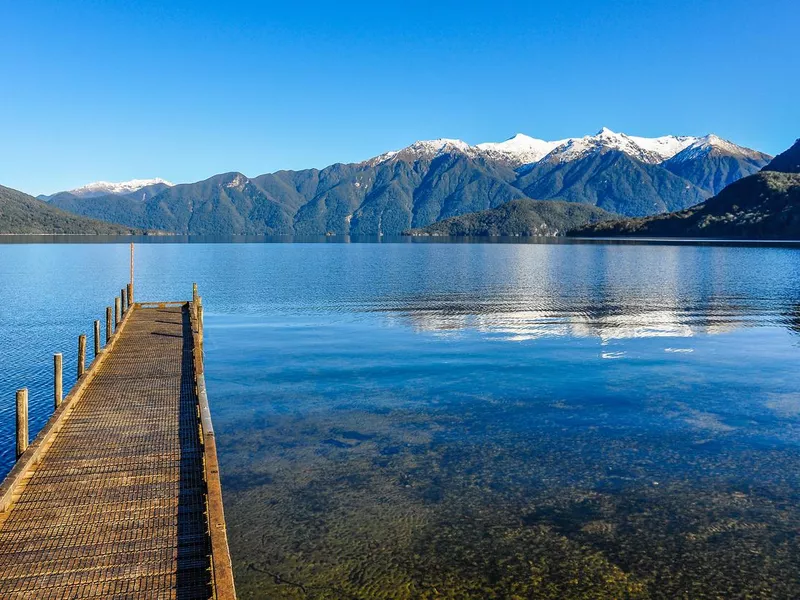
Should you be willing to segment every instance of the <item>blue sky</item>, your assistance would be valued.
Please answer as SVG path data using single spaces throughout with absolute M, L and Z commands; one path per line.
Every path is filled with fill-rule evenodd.
M 473 143 L 504 140 L 519 131 L 548 140 L 594 133 L 602 126 L 636 135 L 712 133 L 770 153 L 780 152 L 800 136 L 800 45 L 796 43 L 800 5 L 795 1 L 685 1 L 461 2 L 238 2 L 70 1 L 0 1 L 0 184 L 37 194 L 72 188 L 87 182 L 160 176 L 178 182 L 194 181 L 233 169 L 250 175 L 361 160 L 424 138 L 455 137 Z

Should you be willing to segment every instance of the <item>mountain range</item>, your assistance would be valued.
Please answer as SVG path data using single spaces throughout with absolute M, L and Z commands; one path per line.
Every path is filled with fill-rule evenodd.
M 138 233 L 131 228 L 71 214 L 31 196 L 0 185 L 0 234 L 85 234 L 126 235 Z
M 683 209 L 704 201 L 729 184 L 762 168 L 772 157 L 714 136 L 668 136 L 646 139 L 603 129 L 595 135 L 554 141 L 540 140 L 519 134 L 504 142 L 471 145 L 459 140 L 443 139 L 417 142 L 401 150 L 389 152 L 360 163 L 335 164 L 325 168 L 270 173 L 251 178 L 237 172 L 221 174 L 197 183 L 172 185 L 162 180 L 151 180 L 143 187 L 98 184 L 46 197 L 50 204 L 73 213 L 139 228 L 163 230 L 183 234 L 340 234 L 391 235 L 467 213 L 494 208 L 512 200 L 557 199 L 588 204 L 626 216 L 644 216 Z
M 114 196 L 143 201 L 153 197 L 162 191 L 175 185 L 167 181 L 159 178 L 151 179 L 136 179 L 124 182 L 115 183 L 103 181 L 94 182 L 75 189 L 51 195 L 38 195 L 37 199 L 48 202 L 57 202 L 62 198 L 95 198 L 109 196 Z
M 633 236 L 640 237 L 689 237 L 755 239 L 800 239 L 800 139 L 790 149 L 774 158 L 761 172 L 743 178 L 729 185 L 713 198 L 684 210 L 650 217 L 607 221 L 578 228 L 570 235 L 597 237 Z

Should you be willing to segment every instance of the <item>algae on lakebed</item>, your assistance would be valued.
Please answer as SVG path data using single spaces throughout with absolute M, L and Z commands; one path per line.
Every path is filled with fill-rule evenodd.
M 800 497 L 800 457 L 793 447 L 755 447 L 741 432 L 683 429 L 654 433 L 646 428 L 601 426 L 564 429 L 545 416 L 536 424 L 521 419 L 516 406 L 488 403 L 457 414 L 447 410 L 354 410 L 270 416 L 221 439 L 223 485 L 238 592 L 241 598 L 381 599 L 386 598 L 633 598 L 800 597 Z

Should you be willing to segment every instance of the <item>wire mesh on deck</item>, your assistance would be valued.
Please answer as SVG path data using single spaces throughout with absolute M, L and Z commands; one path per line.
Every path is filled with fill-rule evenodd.
M 120 338 L 14 504 L 0 527 L 0 598 L 108 598 L 133 597 L 189 599 L 210 597 L 209 545 L 205 507 L 202 448 L 200 444 L 188 314 L 185 308 L 140 308 L 133 312 Z

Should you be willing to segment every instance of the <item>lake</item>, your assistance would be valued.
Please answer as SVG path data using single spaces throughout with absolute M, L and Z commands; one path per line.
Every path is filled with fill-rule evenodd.
M 205 306 L 206 375 L 217 437 L 231 548 L 240 598 L 800 598 L 800 248 L 702 244 L 530 243 L 320 243 L 173 243 L 165 238 L 136 246 L 136 300 L 186 299 L 197 281 Z M 73 384 L 78 333 L 87 333 L 128 279 L 128 245 L 121 243 L 16 243 L 0 242 L 0 462 L 5 473 L 13 462 L 14 389 L 30 387 L 32 436 L 52 412 L 52 352 L 64 352 L 65 389 Z

